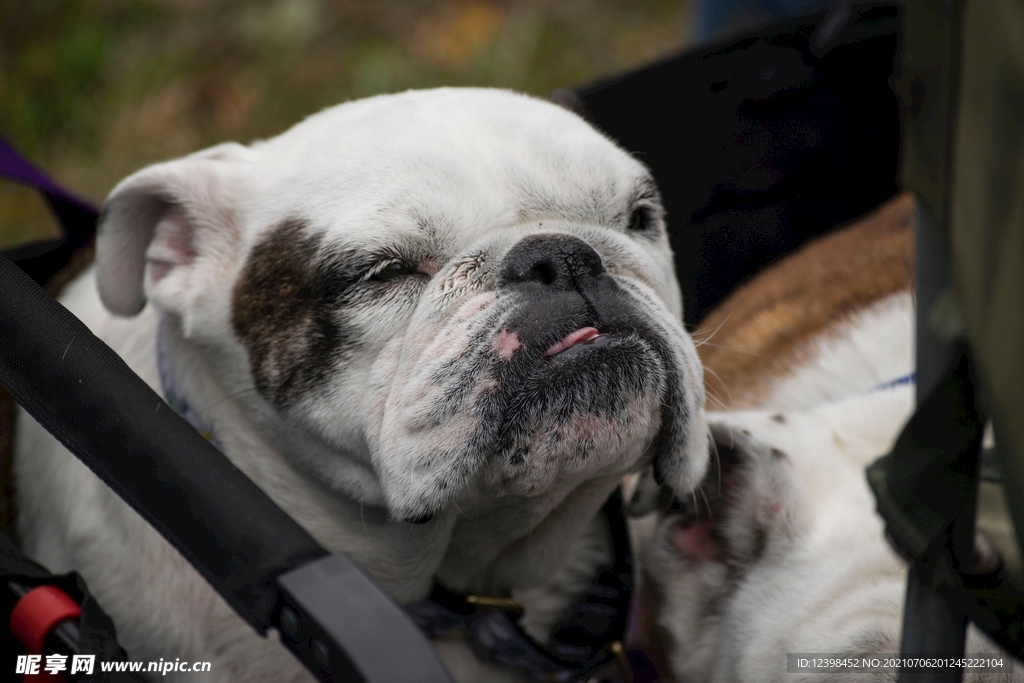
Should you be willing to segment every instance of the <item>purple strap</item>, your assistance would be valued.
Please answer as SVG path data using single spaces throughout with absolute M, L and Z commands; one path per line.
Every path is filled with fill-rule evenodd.
M 77 253 L 91 243 L 96 231 L 98 210 L 94 205 L 58 184 L 16 152 L 4 139 L 0 137 L 0 178 L 6 178 L 35 188 L 41 191 L 54 214 L 64 228 L 64 236 L 60 239 L 33 243 L 2 253 L 16 264 L 42 287 L 70 263 Z
M 98 214 L 97 208 L 89 202 L 79 197 L 50 179 L 41 171 L 17 153 L 4 139 L 0 136 L 0 176 L 34 187 L 50 195 L 54 195 L 92 214 Z

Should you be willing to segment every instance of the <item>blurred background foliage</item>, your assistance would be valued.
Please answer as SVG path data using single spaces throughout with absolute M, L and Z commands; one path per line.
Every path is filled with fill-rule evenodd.
M 353 98 L 408 89 L 446 85 L 498 86 L 544 96 L 557 87 L 573 87 L 650 61 L 682 47 L 688 21 L 686 0 L 37 0 L 1 0 L 0 5 L 0 135 L 68 187 L 99 204 L 117 180 L 145 164 L 187 153 L 224 140 L 248 141 L 274 135 L 321 108 Z M 0 249 L 59 233 L 43 202 L 30 190 L 0 181 Z

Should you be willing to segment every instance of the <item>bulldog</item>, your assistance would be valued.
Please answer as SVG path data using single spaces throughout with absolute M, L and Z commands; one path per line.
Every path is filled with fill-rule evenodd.
M 62 301 L 326 548 L 347 552 L 402 604 L 424 598 L 436 582 L 450 590 L 512 597 L 524 605 L 523 627 L 541 642 L 573 597 L 609 560 L 607 532 L 596 513 L 624 474 L 652 464 L 677 491 L 688 491 L 703 479 L 709 458 L 701 365 L 681 322 L 681 303 L 658 192 L 647 169 L 576 115 L 552 103 L 499 89 L 443 89 L 369 98 L 324 110 L 277 137 L 247 146 L 229 143 L 143 169 L 118 184 L 105 203 L 97 239 L 95 267 L 68 288 Z M 180 674 L 189 681 L 306 681 L 311 678 L 279 643 L 254 634 L 167 543 L 31 419 L 21 415 L 17 439 L 19 529 L 27 552 L 54 571 L 78 570 L 109 614 L 131 659 L 212 661 L 210 674 Z M 459 680 L 521 680 L 517 674 L 477 662 L 463 644 L 445 641 L 441 651 Z
M 708 340 L 699 350 L 706 365 L 708 388 L 727 410 L 707 413 L 717 460 L 696 493 L 661 491 L 660 511 L 634 525 L 644 544 L 646 628 L 638 635 L 663 653 L 662 669 L 670 669 L 679 683 L 768 683 L 792 679 L 787 656 L 899 653 L 907 567 L 888 543 L 863 471 L 876 458 L 889 451 L 914 409 L 911 197 L 903 195 L 893 200 L 862 221 L 812 243 L 746 283 L 709 316 L 695 336 Z M 799 674 L 801 680 L 829 682 L 896 681 L 895 669 L 869 673 L 848 670 Z M 1004 669 L 966 674 L 967 682 L 1024 681 L 1024 671 L 1003 653 Z M 998 648 L 972 629 L 967 644 L 969 653 L 998 653 Z M 654 482 L 645 479 L 636 491 L 635 506 L 654 495 Z

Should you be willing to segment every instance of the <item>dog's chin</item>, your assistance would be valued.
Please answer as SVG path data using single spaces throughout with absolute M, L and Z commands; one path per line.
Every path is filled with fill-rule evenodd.
M 537 359 L 510 364 L 497 374 L 494 389 L 479 399 L 473 411 L 484 415 L 475 438 L 488 444 L 491 454 L 482 485 L 489 494 L 542 495 L 554 482 L 620 474 L 632 469 L 657 435 L 661 422 L 660 399 L 665 381 L 664 365 L 648 343 L 636 334 L 605 334 Z
M 544 496 L 556 488 L 568 488 L 597 477 L 621 475 L 656 457 L 670 475 L 702 474 L 707 455 L 699 369 L 695 372 L 682 331 L 676 340 L 669 326 L 631 309 L 603 324 L 582 318 L 553 318 L 545 311 L 517 312 L 519 318 L 499 314 L 480 319 L 479 327 L 461 320 L 458 334 L 433 333 L 434 343 L 428 344 L 400 376 L 381 413 L 382 425 L 370 445 L 389 509 L 396 519 L 421 519 L 438 513 L 475 492 L 488 496 Z

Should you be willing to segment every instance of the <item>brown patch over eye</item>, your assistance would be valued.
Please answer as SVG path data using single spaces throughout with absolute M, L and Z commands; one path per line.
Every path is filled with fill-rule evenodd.
M 250 364 L 257 390 L 280 410 L 289 406 L 303 393 L 322 381 L 355 341 L 336 313 L 351 283 L 340 277 L 333 277 L 317 268 L 322 237 L 309 233 L 306 223 L 300 219 L 290 219 L 268 233 L 253 249 L 233 291 L 232 323 L 236 334 L 249 353 Z

